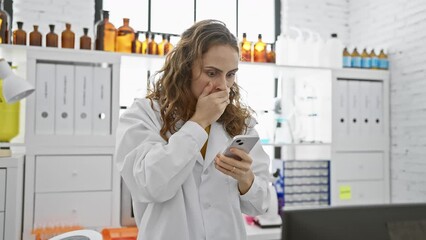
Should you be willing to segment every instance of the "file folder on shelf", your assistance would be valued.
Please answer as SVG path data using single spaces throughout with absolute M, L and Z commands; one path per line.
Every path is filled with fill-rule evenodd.
M 36 102 L 35 111 L 35 134 L 44 135 L 54 135 L 55 115 L 55 82 L 56 72 L 55 65 L 53 64 L 37 63 L 36 68 L 36 79 L 35 104 Z
M 334 121 L 336 137 L 340 139 L 345 139 L 348 135 L 348 124 L 349 120 L 348 115 L 348 81 L 346 80 L 339 80 L 335 82 L 337 84 L 336 88 L 337 97 L 336 101 L 335 110 L 336 113 L 334 114 L 335 118 Z
M 370 109 L 369 114 L 371 117 L 372 122 L 370 130 L 370 134 L 374 137 L 382 137 L 383 135 L 383 110 L 384 112 L 383 105 L 383 82 L 379 81 L 375 81 L 373 82 L 369 82 L 370 95 L 372 100 L 371 108 Z
M 93 97 L 93 135 L 110 135 L 111 133 L 111 85 L 111 67 L 94 67 Z
M 93 67 L 89 66 L 76 66 L 75 69 L 75 115 L 74 113 L 75 128 L 74 135 L 92 135 L 93 111 L 93 78 L 94 76 L 93 71 Z
M 55 105 L 56 103 L 55 112 L 55 135 L 72 135 L 74 131 L 73 127 L 74 119 L 74 66 L 72 65 L 56 64 L 56 98 Z

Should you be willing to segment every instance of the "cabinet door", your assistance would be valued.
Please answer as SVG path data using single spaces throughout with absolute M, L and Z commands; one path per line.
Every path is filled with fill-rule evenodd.
M 6 188 L 6 169 L 2 168 L 0 170 L 0 211 L 5 211 L 5 206 Z
M 112 178 L 112 156 L 94 156 L 75 155 L 71 156 L 36 156 L 36 192 L 58 192 L 81 191 L 100 191 L 111 190 Z

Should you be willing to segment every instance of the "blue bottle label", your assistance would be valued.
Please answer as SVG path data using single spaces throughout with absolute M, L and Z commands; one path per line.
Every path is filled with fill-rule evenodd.
M 351 58 L 350 56 L 346 56 L 344 57 L 343 58 L 343 67 L 351 68 L 349 67 L 353 66 L 351 64 Z
M 375 58 L 371 58 L 371 68 L 378 68 L 379 66 L 379 61 L 377 57 L 373 57 Z
M 352 67 L 356 68 L 360 68 L 361 66 L 361 57 L 353 57 L 352 60 Z
M 367 69 L 371 68 L 371 58 L 367 57 L 369 58 L 362 58 L 361 61 L 361 67 L 363 68 L 367 68 Z
M 379 59 L 379 68 L 382 69 L 388 69 L 389 65 L 388 67 L 389 64 L 387 59 Z

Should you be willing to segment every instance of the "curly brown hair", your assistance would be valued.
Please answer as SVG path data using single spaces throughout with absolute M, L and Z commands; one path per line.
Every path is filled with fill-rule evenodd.
M 238 42 L 234 35 L 229 31 L 223 22 L 216 20 L 204 20 L 196 23 L 182 34 L 180 40 L 176 46 L 166 57 L 165 63 L 160 71 L 156 73 L 159 77 L 154 86 L 155 87 L 148 92 L 147 99 L 158 101 L 160 108 L 161 117 L 163 121 L 160 133 L 163 139 L 167 140 L 166 132 L 170 131 L 173 135 L 177 130 L 176 125 L 178 121 L 182 120 L 186 122 L 194 115 L 197 99 L 193 94 L 191 90 L 192 70 L 197 60 L 202 59 L 202 57 L 212 46 L 221 45 L 228 45 L 235 49 L 235 51 L 239 52 Z M 238 83 L 234 82 L 230 89 L 229 97 L 230 103 L 226 108 L 224 112 L 218 120 L 223 126 L 226 132 L 232 137 L 239 134 L 243 134 L 248 129 L 248 121 L 246 121 L 251 115 L 252 110 L 240 102 L 240 95 Z

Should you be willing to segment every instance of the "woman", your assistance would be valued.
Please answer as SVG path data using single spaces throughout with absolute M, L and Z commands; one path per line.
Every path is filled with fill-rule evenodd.
M 270 195 L 268 190 L 269 158 L 258 142 L 249 154 L 237 149 L 233 153 L 241 158 L 241 160 L 226 157 L 221 154 L 229 139 L 238 134 L 257 135 L 254 126 L 256 122 L 251 116 L 249 110 L 241 104 L 238 86 L 234 79 L 238 69 L 239 57 L 238 42 L 222 22 L 214 20 L 205 20 L 196 23 L 182 34 L 181 40 L 168 56 L 153 90 L 145 99 L 139 99 L 121 116 L 117 132 L 116 163 L 122 176 L 132 195 L 135 218 L 139 229 L 138 240 L 171 239 L 188 240 L 203 239 L 238 240 L 246 238 L 245 228 L 241 213 L 252 215 L 259 215 L 267 212 Z

